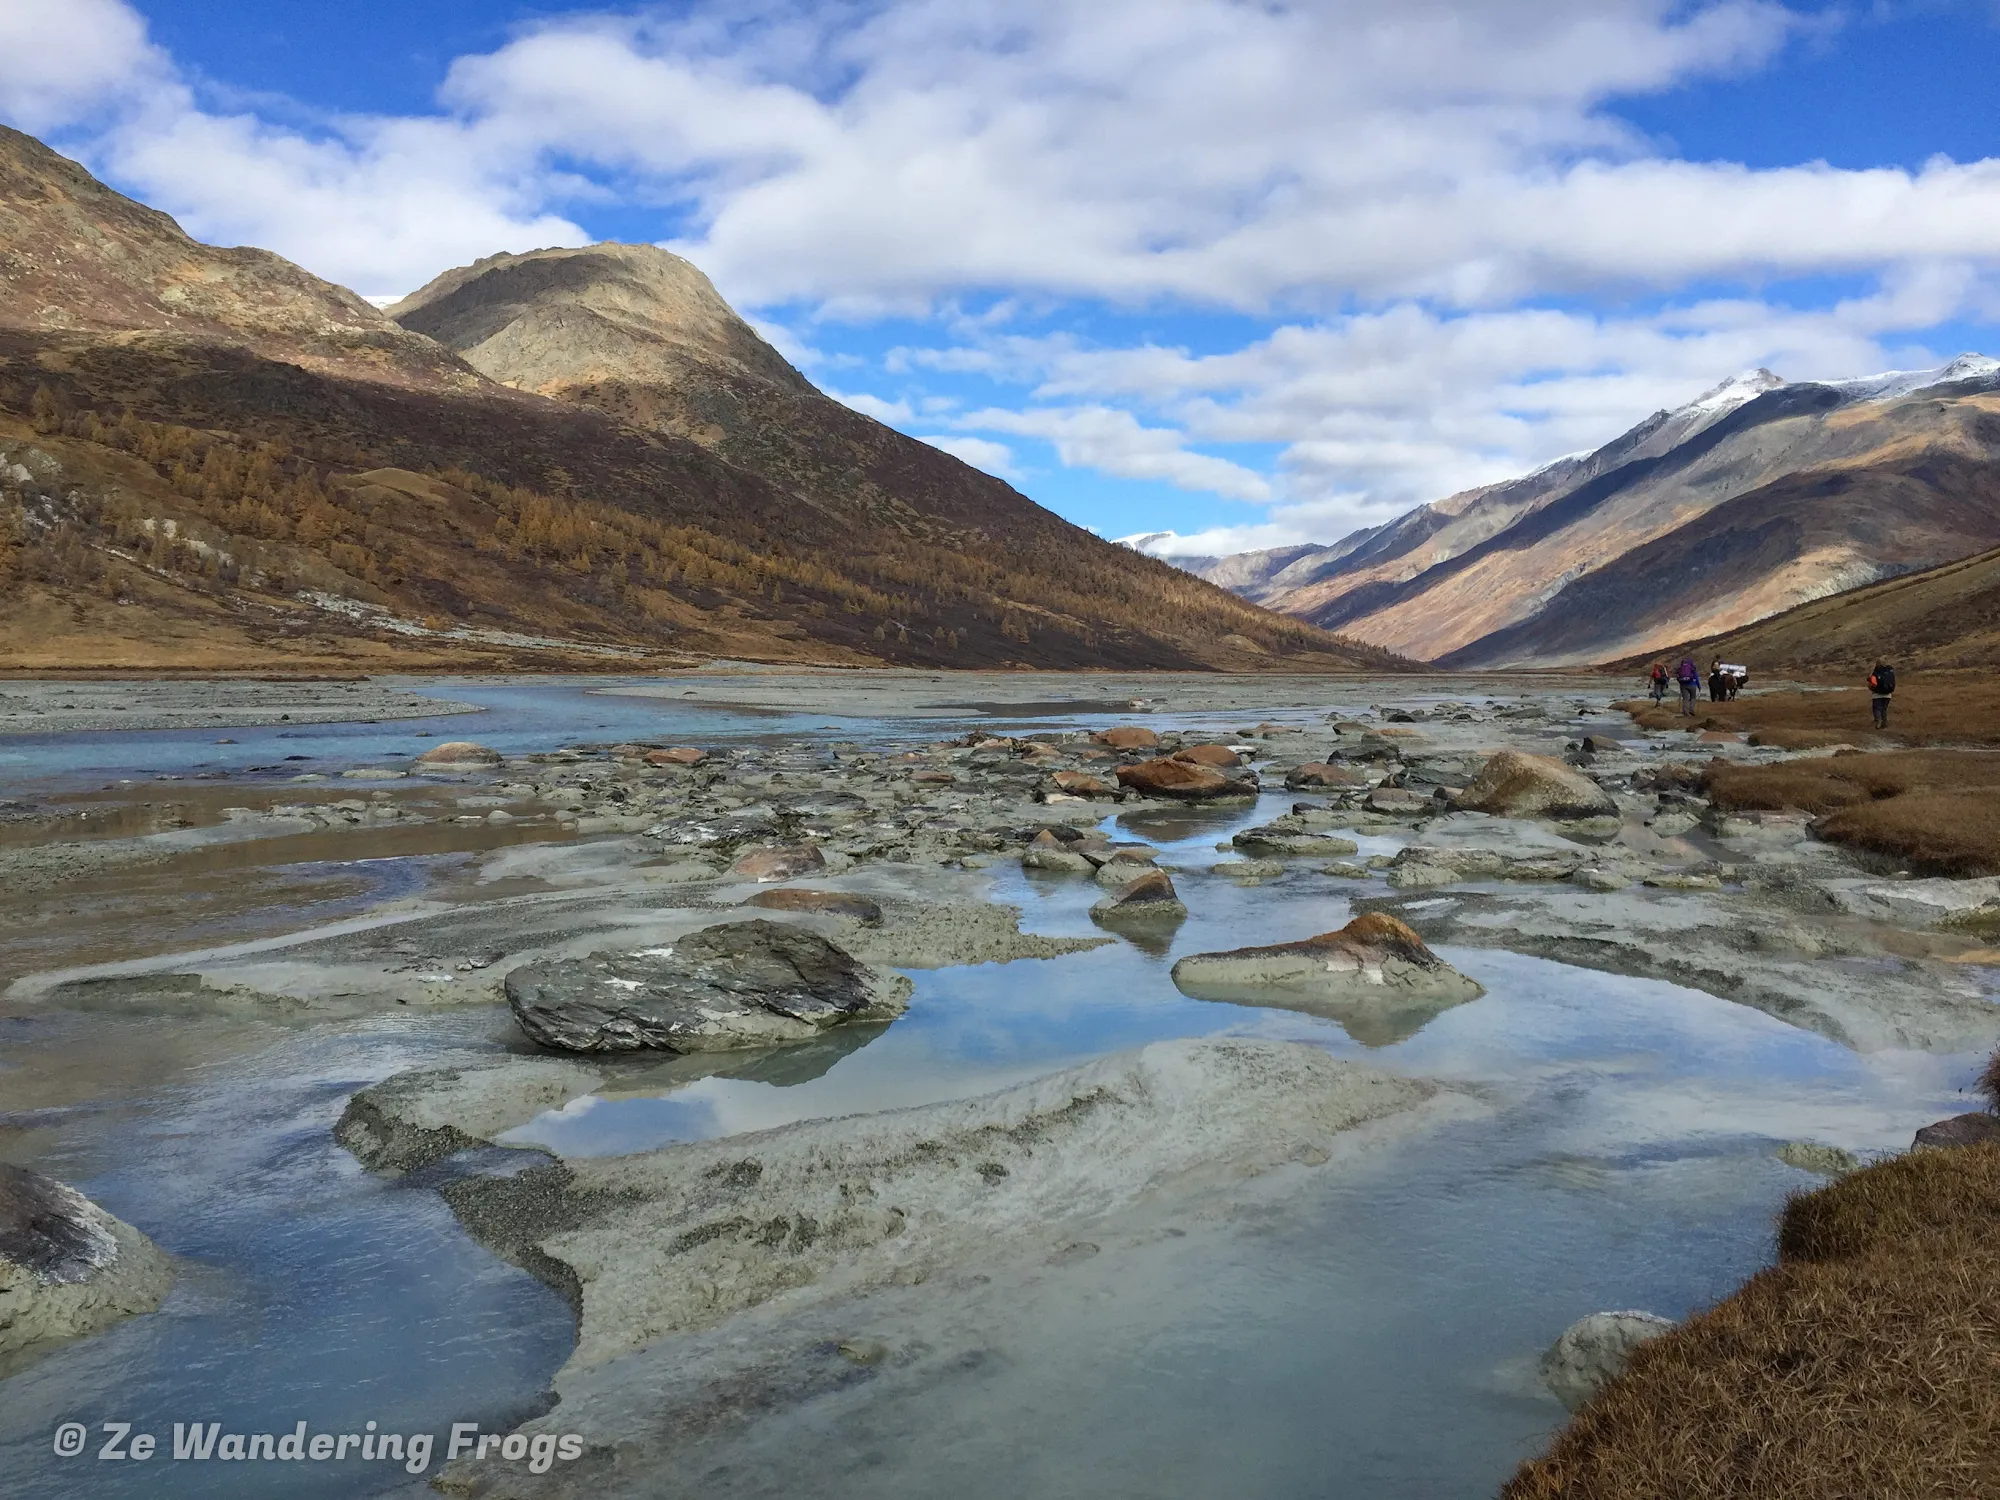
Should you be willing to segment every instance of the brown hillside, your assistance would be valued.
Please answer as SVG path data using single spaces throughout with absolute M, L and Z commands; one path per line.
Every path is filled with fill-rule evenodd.
M 1703 664 L 1714 657 L 1758 666 L 1769 672 L 1809 678 L 1861 675 L 1884 655 L 1901 667 L 1941 669 L 2000 667 L 2000 547 L 1932 569 L 1860 587 L 1806 603 L 1741 630 L 1708 637 L 1672 649 L 1677 652 L 1692 649 Z M 1638 657 L 1607 665 L 1606 670 L 1638 670 L 1645 663 Z
M 204 247 L 23 135 L 0 133 L 0 479 L 0 665 L 52 667 L 456 662 L 573 665 L 602 650 L 857 663 L 1341 670 L 1394 665 L 1393 659 L 1259 609 L 1156 561 L 1103 542 L 943 454 L 901 438 L 874 455 L 857 439 L 830 475 L 819 433 L 742 432 L 739 444 L 812 456 L 790 483 L 659 424 L 645 432 L 614 415 L 493 383 L 437 344 L 272 255 Z M 786 381 L 747 344 L 739 366 L 695 338 L 696 353 L 764 399 Z M 799 381 L 791 397 L 811 419 L 834 405 Z M 734 317 L 717 298 L 708 329 L 730 335 Z

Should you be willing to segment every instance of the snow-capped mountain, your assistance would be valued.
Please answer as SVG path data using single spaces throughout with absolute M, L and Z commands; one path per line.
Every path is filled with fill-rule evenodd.
M 1461 666 L 1567 665 L 1608 659 L 1743 624 L 1838 590 L 1951 560 L 2000 543 L 2000 360 L 1969 353 L 1931 370 L 1890 372 L 1834 382 L 1788 382 L 1762 368 L 1731 377 L 1679 408 L 1656 413 L 1598 450 L 1553 461 L 1520 478 L 1454 495 L 1332 544 L 1173 562 L 1261 603 L 1415 657 Z M 1155 533 L 1130 541 L 1154 552 L 1172 535 Z

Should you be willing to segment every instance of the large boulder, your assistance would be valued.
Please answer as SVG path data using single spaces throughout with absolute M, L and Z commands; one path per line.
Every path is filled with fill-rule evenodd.
M 1333 1018 L 1363 1045 L 1384 1045 L 1410 1037 L 1441 1010 L 1480 997 L 1484 988 L 1437 957 L 1413 930 L 1392 915 L 1370 912 L 1339 930 L 1292 943 L 1192 955 L 1182 958 L 1172 969 L 1173 982 L 1192 998 L 1300 1010 Z
M 655 1049 L 682 1053 L 801 1042 L 840 1022 L 888 1020 L 902 1013 L 913 987 L 900 975 L 878 973 L 826 939 L 802 928 L 756 919 L 705 928 L 668 946 L 533 963 L 509 972 L 504 991 L 522 1029 L 539 1044 L 567 1052 L 613 1052 Z
M 1540 1373 L 1549 1390 L 1573 1413 L 1585 1404 L 1599 1389 L 1622 1373 L 1634 1349 L 1672 1329 L 1672 1321 L 1641 1311 L 1610 1311 L 1590 1314 L 1567 1328 L 1541 1358 Z
M 1057 790 L 1068 795 L 1096 798 L 1116 796 L 1118 790 L 1116 786 L 1088 773 L 1080 771 L 1065 770 L 1055 772 L 1052 779 Z
M 1216 769 L 1230 769 L 1242 765 L 1242 757 L 1229 747 L 1221 744 L 1209 743 L 1182 747 L 1169 758 Z
M 1913 1149 L 1945 1149 L 1989 1142 L 2000 1142 L 2000 1115 L 1983 1112 L 1969 1112 L 1950 1117 L 1919 1129 L 1913 1139 Z
M 1204 801 L 1237 797 L 1255 797 L 1257 790 L 1255 782 L 1234 779 L 1213 768 L 1170 758 L 1156 758 L 1118 768 L 1116 775 L 1120 784 L 1143 795 L 1177 800 Z
M 0 1360 L 41 1342 L 88 1334 L 130 1315 L 150 1312 L 159 1306 L 174 1280 L 171 1262 L 146 1236 L 103 1210 L 68 1185 L 16 1165 L 0 1163 Z
M 459 768 L 493 767 L 502 764 L 503 758 L 500 753 L 475 742 L 459 741 L 443 743 L 418 756 L 418 764 L 428 767 Z
M 1490 758 L 1471 783 L 1453 801 L 1461 809 L 1508 817 L 1564 820 L 1619 816 L 1619 808 L 1612 796 L 1588 776 L 1558 760 L 1504 749 Z

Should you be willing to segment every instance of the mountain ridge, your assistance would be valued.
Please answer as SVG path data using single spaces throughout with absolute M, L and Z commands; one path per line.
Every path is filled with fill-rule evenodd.
M 830 401 L 741 322 L 691 266 L 679 277 L 677 336 L 530 284 L 552 253 L 494 257 L 430 286 L 429 307 L 526 260 L 508 311 L 492 307 L 477 351 L 510 328 L 584 330 L 568 340 L 516 338 L 548 367 L 540 381 L 495 381 L 438 341 L 268 252 L 204 246 L 27 135 L 0 132 L 0 661 L 16 667 L 474 664 L 515 668 L 724 655 L 825 664 L 1350 670 L 1398 663 L 1094 538 L 987 476 Z M 647 247 L 637 258 L 654 269 L 677 261 Z M 626 247 L 600 253 L 596 265 L 631 261 Z

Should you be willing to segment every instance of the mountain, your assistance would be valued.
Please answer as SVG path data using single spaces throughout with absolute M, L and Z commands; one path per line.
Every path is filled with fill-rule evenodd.
M 1862 586 L 1806 603 L 1733 632 L 1673 644 L 1665 656 L 1691 652 L 1700 663 L 1716 658 L 1750 665 L 1754 672 L 1807 676 L 1836 676 L 1855 682 L 1878 660 L 1887 659 L 1907 670 L 1993 669 L 2000 666 L 2000 547 L 1937 567 Z M 1643 671 L 1653 657 L 1645 654 L 1612 665 L 1637 673 Z
M 389 315 L 268 252 L 200 245 L 166 216 L 117 194 L 31 137 L 0 128 L 0 665 L 40 667 L 564 666 L 731 655 L 792 662 L 1346 670 L 1394 663 L 1070 526 L 1000 482 L 826 398 L 743 323 L 692 265 L 646 246 L 499 256 L 441 277 Z
M 1563 458 L 1522 478 L 1461 493 L 1300 557 L 1241 588 L 1244 597 L 1410 655 L 1452 667 L 1559 666 L 1606 660 L 1740 627 L 1798 604 L 1878 579 L 1930 567 L 2000 542 L 2000 361 L 1970 354 L 1939 368 L 1830 383 L 1786 382 L 1762 369 L 1723 383 L 1680 409 L 1655 414 L 1596 452 Z M 1231 577 L 1232 558 L 1201 566 L 1204 577 Z

